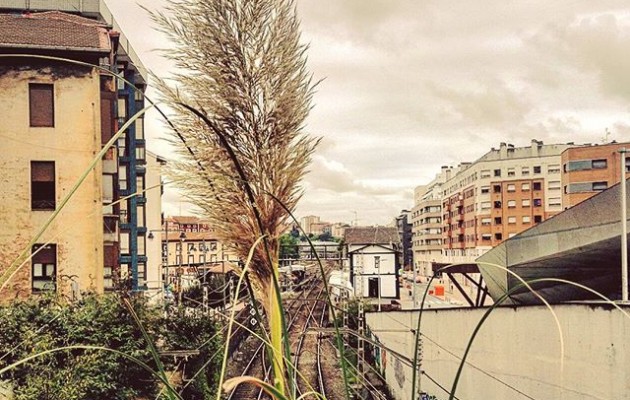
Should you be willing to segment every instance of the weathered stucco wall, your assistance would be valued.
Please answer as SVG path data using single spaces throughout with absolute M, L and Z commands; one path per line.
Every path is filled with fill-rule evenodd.
M 18 68 L 4 67 L 0 70 L 0 109 L 3 117 L 0 121 L 0 135 L 3 144 L 0 159 L 0 224 L 0 271 L 4 271 L 23 249 L 51 215 L 53 211 L 31 211 L 31 190 L 30 161 L 55 161 L 56 201 L 57 207 L 90 164 L 100 148 L 100 132 L 99 75 L 94 71 L 83 68 L 33 68 L 22 66 Z M 42 243 L 49 242 L 57 244 L 57 283 L 65 292 L 70 290 L 69 280 L 59 277 L 76 275 L 80 290 L 103 291 L 103 228 L 101 190 L 101 167 L 99 162 L 97 168 L 93 170 L 65 208 L 37 242 Z M 54 127 L 29 127 L 29 83 L 52 83 L 54 87 Z M 31 262 L 27 261 L 10 281 L 10 289 L 0 292 L 0 299 L 4 300 L 18 296 L 23 297 L 31 293 Z
M 618 310 L 603 305 L 561 305 L 553 307 L 562 331 L 562 341 L 552 313 L 544 306 L 497 308 L 486 321 L 474 342 L 455 396 L 464 399 L 630 399 L 630 345 L 628 341 L 630 320 Z M 464 309 L 425 310 L 422 318 L 423 354 L 422 368 L 431 378 L 450 391 L 459 362 L 474 328 L 487 309 Z M 368 326 L 384 345 L 413 359 L 414 337 L 409 329 L 416 329 L 418 312 L 369 313 L 366 318 Z M 385 377 L 396 399 L 411 399 L 411 386 L 412 372 L 409 365 L 396 359 L 391 352 L 386 352 Z M 424 391 L 441 399 L 448 399 L 448 394 L 424 376 L 420 384 Z M 625 312 L 630 312 L 630 307 L 625 307 Z

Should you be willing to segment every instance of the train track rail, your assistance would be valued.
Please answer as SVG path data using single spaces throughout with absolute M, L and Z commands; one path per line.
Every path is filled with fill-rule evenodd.
M 290 335 L 296 335 L 296 330 L 301 342 L 304 340 L 305 334 L 313 317 L 314 311 L 320 301 L 315 301 L 311 307 L 308 301 L 301 301 L 302 298 L 313 298 L 312 293 L 317 292 L 316 299 L 321 299 L 323 291 L 323 283 L 318 275 L 312 276 L 305 280 L 302 285 L 302 291 L 299 297 L 294 299 L 290 299 L 285 302 L 284 311 L 289 315 L 287 327 Z M 244 346 L 250 346 L 243 348 L 242 353 L 247 351 L 248 357 L 251 357 L 245 366 L 241 371 L 240 375 L 244 375 L 255 376 L 268 381 L 271 374 L 271 366 L 264 366 L 264 343 L 260 343 L 252 337 L 246 340 Z M 259 400 L 265 397 L 263 393 L 257 386 L 249 384 L 241 384 L 229 393 L 228 400 L 232 399 L 237 400 L 254 399 Z M 294 365 L 296 365 L 299 357 L 300 351 L 295 351 Z M 251 342 L 256 343 L 252 346 Z

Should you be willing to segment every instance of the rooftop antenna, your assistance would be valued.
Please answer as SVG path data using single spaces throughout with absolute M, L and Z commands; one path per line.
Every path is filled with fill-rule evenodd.
M 608 128 L 606 126 L 605 130 L 605 134 L 603 138 L 602 139 L 602 143 L 608 143 L 609 141 L 608 139 L 611 134 Z

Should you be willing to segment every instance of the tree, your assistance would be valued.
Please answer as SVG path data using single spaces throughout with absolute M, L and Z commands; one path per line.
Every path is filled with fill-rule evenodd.
M 280 237 L 280 259 L 297 259 L 299 255 L 299 251 L 298 242 L 297 238 L 289 234 L 285 234 Z
M 211 219 L 221 240 L 232 244 L 242 259 L 246 259 L 251 248 L 255 249 L 250 269 L 253 284 L 268 316 L 272 344 L 275 377 L 279 389 L 284 391 L 284 372 L 280 354 L 282 335 L 281 314 L 276 287 L 279 237 L 289 211 L 293 211 L 302 193 L 299 183 L 305 172 L 318 140 L 303 134 L 302 128 L 311 106 L 314 85 L 306 68 L 305 46 L 300 43 L 299 25 L 292 0 L 170 0 L 165 14 L 152 14 L 162 30 L 174 42 L 175 48 L 169 49 L 167 55 L 181 72 L 175 75 L 172 84 L 161 81 L 162 97 L 174 106 L 174 114 L 171 122 L 178 140 L 182 161 L 174 164 L 173 175 L 190 200 Z M 260 237 L 264 237 L 263 246 L 253 246 Z

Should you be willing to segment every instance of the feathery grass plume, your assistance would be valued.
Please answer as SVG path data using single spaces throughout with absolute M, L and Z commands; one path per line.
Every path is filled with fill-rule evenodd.
M 173 42 L 174 46 L 165 53 L 175 64 L 179 71 L 170 82 L 160 81 L 162 97 L 174 105 L 173 123 L 194 153 L 183 146 L 179 147 L 182 162 L 173 163 L 172 173 L 177 179 L 184 178 L 181 188 L 193 204 L 197 205 L 213 223 L 219 238 L 233 247 L 244 260 L 258 238 L 264 235 L 266 246 L 256 247 L 250 268 L 251 280 L 268 316 L 273 347 L 280 352 L 282 331 L 274 278 L 277 273 L 278 239 L 289 214 L 277 201 L 264 193 L 271 193 L 290 210 L 294 210 L 302 192 L 299 182 L 305 173 L 318 140 L 303 134 L 302 128 L 311 106 L 314 85 L 306 66 L 306 46 L 300 43 L 299 25 L 292 0 L 169 0 L 165 13 L 151 13 L 160 28 Z M 284 379 L 281 366 L 275 366 L 276 382 Z M 273 359 L 282 360 L 278 352 Z

